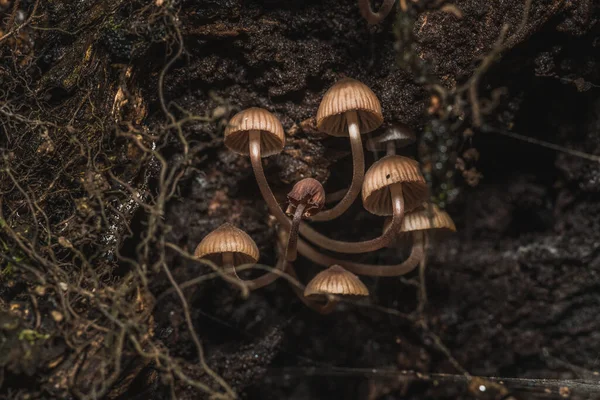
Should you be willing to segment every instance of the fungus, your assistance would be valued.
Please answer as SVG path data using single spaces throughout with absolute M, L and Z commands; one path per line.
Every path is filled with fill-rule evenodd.
M 224 144 L 231 150 L 239 154 L 250 156 L 252 166 L 260 191 L 272 214 L 283 224 L 289 224 L 289 221 L 281 209 L 268 184 L 263 170 L 261 158 L 270 156 L 281 152 L 285 143 L 285 137 L 282 125 L 278 119 L 268 111 L 263 109 L 254 107 L 241 111 L 232 117 L 224 133 Z
M 337 218 L 347 210 L 359 194 L 364 176 L 364 155 L 362 145 L 361 134 L 370 132 L 378 128 L 383 121 L 380 102 L 370 88 L 358 81 L 350 78 L 344 78 L 334 84 L 324 95 L 317 113 L 317 128 L 321 131 L 333 136 L 350 138 L 353 161 L 353 175 L 351 185 L 342 200 L 331 209 L 321 212 L 313 217 L 313 221 L 327 221 Z
M 357 276 L 343 268 L 342 266 L 335 264 L 317 274 L 307 285 L 304 291 L 304 296 L 308 297 L 312 295 L 327 294 L 341 295 L 362 296 L 368 296 L 369 292 L 367 288 L 364 284 Z
M 384 133 L 377 137 L 369 139 L 366 144 L 367 149 L 370 151 L 377 151 L 386 150 L 387 155 L 396 155 L 396 149 L 408 146 L 416 141 L 416 136 L 410 127 L 403 123 L 398 122 L 389 126 Z
M 368 23 L 370 25 L 378 24 L 384 19 L 385 19 L 391 10 L 396 0 L 384 0 L 380 8 L 377 12 L 373 12 L 370 4 L 370 0 L 359 0 L 358 3 L 359 9 L 362 16 Z
M 322 185 L 316 180 L 312 178 L 305 178 L 296 183 L 287 196 L 289 204 L 286 213 L 293 217 L 291 226 L 288 236 L 288 243 L 285 255 L 286 261 L 294 261 L 297 255 L 296 246 L 298 235 L 298 229 L 302 218 L 308 218 L 319 212 L 322 208 L 325 202 L 325 192 Z
M 300 225 L 300 233 L 311 242 L 325 249 L 341 253 L 354 254 L 377 250 L 388 245 L 400 228 L 405 209 L 411 211 L 421 205 L 428 198 L 428 187 L 419 170 L 418 163 L 410 158 L 395 155 L 385 157 L 373 164 L 366 173 L 362 190 L 363 204 L 367 211 L 380 216 L 392 215 L 392 224 L 382 235 L 374 239 L 358 242 L 350 242 L 333 240 L 311 229 L 306 225 Z
M 199 258 L 207 259 L 218 265 L 222 265 L 226 272 L 235 276 L 246 284 L 249 289 L 255 289 L 266 286 L 274 281 L 280 276 L 279 272 L 283 270 L 286 263 L 280 260 L 276 268 L 277 272 L 272 271 L 257 278 L 252 280 L 244 280 L 240 279 L 236 272 L 235 267 L 244 264 L 255 264 L 259 258 L 259 251 L 253 239 L 245 232 L 229 223 L 225 223 L 204 237 L 195 250 L 194 255 Z
M 250 263 L 256 263 L 259 258 L 259 250 L 252 238 L 243 231 L 229 223 L 225 223 L 204 237 L 195 250 L 194 255 L 199 258 L 204 258 L 221 265 L 227 272 L 236 275 L 235 266 Z
M 316 263 L 323 266 L 328 266 L 334 264 L 339 264 L 349 271 L 356 274 L 382 277 L 403 275 L 413 270 L 424 258 L 425 254 L 424 250 L 426 237 L 428 231 L 436 229 L 444 229 L 452 231 L 456 230 L 454 223 L 449 215 L 434 205 L 429 205 L 418 210 L 407 214 L 402 222 L 401 233 L 410 233 L 412 236 L 412 249 L 410 255 L 404 262 L 394 265 L 378 265 L 358 263 L 350 261 L 338 259 L 320 253 L 305 242 L 301 240 L 298 241 L 298 250 L 303 256 Z

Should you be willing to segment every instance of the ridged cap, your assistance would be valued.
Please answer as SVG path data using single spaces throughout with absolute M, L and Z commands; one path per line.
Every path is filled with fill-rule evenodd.
M 409 158 L 397 155 L 392 155 L 384 157 L 373 164 L 365 174 L 362 190 L 363 206 L 370 212 L 376 215 L 392 215 L 393 211 L 390 191 L 389 187 L 396 183 L 402 183 L 402 188 L 405 205 L 405 211 L 408 212 L 422 205 L 423 202 L 427 200 L 428 194 L 428 187 L 419 169 L 419 165 L 416 161 Z
M 229 223 L 225 223 L 207 235 L 198 245 L 195 250 L 194 255 L 199 258 L 206 258 L 214 262 L 219 265 L 222 263 L 222 253 L 228 252 L 232 252 L 234 257 L 234 266 L 249 263 L 256 263 L 259 258 L 259 250 L 252 238 L 248 234 Z
M 283 128 L 280 121 L 271 113 L 265 109 L 253 107 L 242 111 L 233 116 L 226 127 L 224 135 L 224 144 L 231 150 L 239 154 L 245 155 L 249 155 L 249 135 L 250 131 L 257 130 L 261 132 L 261 156 L 264 157 L 280 153 L 283 149 L 285 144 L 285 136 Z
M 391 141 L 395 142 L 396 147 L 400 148 L 408 146 L 416 141 L 416 137 L 412 129 L 404 123 L 397 122 L 392 124 L 386 129 L 384 133 L 377 137 L 369 139 L 366 144 L 367 149 L 370 151 L 385 150 L 386 148 L 387 142 Z
M 402 221 L 401 232 L 405 232 L 435 229 L 447 229 L 452 231 L 456 231 L 455 225 L 448 213 L 442 210 L 437 206 L 433 204 L 425 204 L 423 208 L 406 214 L 405 215 Z
M 353 110 L 357 112 L 359 123 L 359 129 L 362 134 L 373 131 L 379 127 L 383 121 L 383 117 L 379 100 L 372 90 L 364 84 L 356 80 L 349 78 L 344 78 L 337 82 L 325 93 L 319 107 L 317 114 L 317 128 L 321 131 L 333 136 L 348 136 L 349 134 L 344 112 Z
M 323 294 L 353 295 L 358 296 L 368 296 L 369 292 L 366 286 L 360 280 L 357 276 L 338 265 L 333 265 L 317 274 L 307 285 L 304 292 L 304 297 L 312 295 Z
M 307 218 L 314 215 L 320 211 L 325 204 L 325 191 L 321 183 L 315 179 L 311 178 L 306 178 L 297 182 L 287 196 L 289 203 L 286 213 L 290 215 L 294 214 L 298 205 L 302 203 L 306 204 L 303 216 Z

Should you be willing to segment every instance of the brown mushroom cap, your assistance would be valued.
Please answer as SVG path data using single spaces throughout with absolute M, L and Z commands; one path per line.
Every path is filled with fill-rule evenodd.
M 405 204 L 405 210 L 408 212 L 422 205 L 423 202 L 427 200 L 428 194 L 428 187 L 419 169 L 419 165 L 416 161 L 409 158 L 397 155 L 390 155 L 383 158 L 373 164 L 365 174 L 362 190 L 363 206 L 370 212 L 376 215 L 392 215 L 393 212 L 390 191 L 390 186 L 396 183 L 402 183 L 403 196 Z
M 416 141 L 416 137 L 412 129 L 404 123 L 397 122 L 392 124 L 386 129 L 384 133 L 375 138 L 372 138 L 367 141 L 366 146 L 369 151 L 385 150 L 387 142 L 394 141 L 397 147 L 404 147 L 408 146 Z
M 349 78 L 344 78 L 337 82 L 325 93 L 319 107 L 317 114 L 317 128 L 321 131 L 333 136 L 349 136 L 346 120 L 344 113 L 352 110 L 357 112 L 359 124 L 359 129 L 362 134 L 375 130 L 383 123 L 383 117 L 380 102 L 371 89 L 364 84 L 356 80 Z
M 319 212 L 323 207 L 325 203 L 325 190 L 320 182 L 312 178 L 306 178 L 297 182 L 287 196 L 289 203 L 288 209 L 285 211 L 289 215 L 293 215 L 297 207 L 300 203 L 304 203 L 306 205 L 304 213 L 304 217 L 309 217 Z
M 245 155 L 249 155 L 249 135 L 250 131 L 259 131 L 261 140 L 261 156 L 264 157 L 280 153 L 285 145 L 285 137 L 283 128 L 280 121 L 272 114 L 265 109 L 253 107 L 242 111 L 233 116 L 226 127 L 224 135 L 224 144 L 231 150 L 239 154 Z
M 325 294 L 352 295 L 359 296 L 368 296 L 369 292 L 367 288 L 356 275 L 338 265 L 332 265 L 332 266 L 316 275 L 307 285 L 304 292 L 305 297 L 310 295 Z
M 452 231 L 456 231 L 455 225 L 448 213 L 447 213 L 434 204 L 424 204 L 422 208 L 413 212 L 406 213 L 402 221 L 401 232 L 405 232 L 435 229 L 447 229 Z
M 219 265 L 222 263 L 222 253 L 229 252 L 233 253 L 234 261 L 234 266 L 249 263 L 256 263 L 259 258 L 259 250 L 252 238 L 248 234 L 229 223 L 225 223 L 204 237 L 195 250 L 194 255 L 199 258 L 205 258 L 210 260 Z

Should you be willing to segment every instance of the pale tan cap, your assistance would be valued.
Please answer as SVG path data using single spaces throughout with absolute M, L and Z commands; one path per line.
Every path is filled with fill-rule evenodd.
M 317 274 L 307 285 L 304 292 L 305 297 L 310 295 L 325 294 L 350 295 L 361 296 L 368 296 L 369 292 L 367 288 L 356 275 L 338 265 L 333 265 Z
M 369 151 L 386 150 L 387 142 L 394 141 L 397 148 L 399 148 L 408 146 L 416 141 L 416 137 L 412 129 L 404 123 L 397 122 L 390 125 L 384 132 L 384 133 L 375 138 L 372 138 L 367 141 L 366 146 Z
M 452 231 L 456 231 L 455 225 L 449 214 L 442 210 L 437 206 L 433 204 L 424 204 L 423 208 L 406 214 L 405 215 L 402 221 L 401 232 L 405 232 L 435 229 L 447 229 Z
M 383 117 L 379 100 L 372 90 L 364 84 L 356 80 L 349 78 L 344 78 L 337 82 L 325 93 L 319 107 L 317 114 L 317 128 L 321 131 L 333 136 L 349 136 L 346 120 L 344 113 L 348 111 L 356 111 L 358 117 L 360 134 L 363 134 L 377 129 L 383 122 Z
M 249 155 L 249 132 L 255 130 L 260 131 L 261 149 L 261 156 L 264 157 L 280 153 L 283 149 L 285 144 L 285 136 L 283 128 L 280 121 L 271 113 L 265 109 L 253 107 L 242 111 L 233 116 L 226 127 L 224 135 L 224 144 L 231 150 L 239 154 L 245 155 Z
M 228 252 L 233 253 L 234 261 L 234 266 L 249 263 L 256 263 L 259 258 L 259 251 L 254 241 L 248 234 L 229 223 L 225 223 L 207 235 L 199 244 L 195 250 L 194 255 L 199 258 L 206 258 L 218 264 L 222 263 L 222 254 Z
M 406 213 L 420 206 L 428 197 L 428 187 L 426 182 L 419 169 L 419 165 L 415 160 L 405 157 L 397 155 L 390 155 L 383 158 L 373 164 L 365 174 L 362 190 L 363 206 L 371 213 L 384 216 L 393 214 L 390 186 L 397 183 L 401 183 Z

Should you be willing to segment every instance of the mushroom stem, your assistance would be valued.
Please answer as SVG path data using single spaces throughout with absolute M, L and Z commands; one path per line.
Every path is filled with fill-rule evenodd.
M 391 140 L 386 143 L 386 155 L 388 156 L 392 155 L 396 155 L 396 146 L 395 141 Z
M 288 242 L 285 255 L 285 259 L 288 261 L 294 261 L 297 257 L 297 251 L 298 231 L 306 205 L 306 204 L 301 203 L 297 205 L 289 232 L 288 238 Z
M 264 173 L 261 157 L 261 151 L 260 132 L 255 130 L 249 132 L 249 144 L 251 164 L 262 196 L 266 202 L 270 211 L 277 219 L 280 223 L 286 227 L 289 227 L 290 222 L 281 208 L 269 186 Z
M 359 0 L 358 4 L 361 14 L 370 25 L 377 24 L 381 22 L 388 15 L 392 8 L 394 4 L 395 0 L 384 0 L 378 12 L 373 12 L 370 4 L 370 0 Z
M 323 304 L 319 304 L 313 300 L 310 299 L 304 296 L 303 290 L 299 288 L 295 285 L 291 285 L 295 293 L 303 303 L 315 311 L 321 314 L 328 314 L 332 312 L 335 308 L 338 302 L 338 301 L 327 296 L 327 303 Z M 293 264 L 288 262 L 287 264 L 286 271 L 290 276 L 297 280 L 298 278 L 294 268 Z
M 349 242 L 333 240 L 323 235 L 304 223 L 300 223 L 299 232 L 308 240 L 328 250 L 350 254 L 364 253 L 380 249 L 386 245 L 400 228 L 404 212 L 404 205 L 401 184 L 393 184 L 391 189 L 394 211 L 392 223 L 387 231 L 379 237 L 371 240 L 360 242 Z M 261 156 L 260 132 L 251 130 L 249 141 L 251 162 L 260 191 L 271 212 L 285 229 L 291 229 L 291 222 L 280 207 L 267 182 L 262 165 Z M 364 160 L 362 150 L 362 144 L 359 145 L 360 152 L 354 153 L 359 155 L 359 163 L 354 159 L 355 174 L 353 176 L 353 181 L 344 199 L 333 208 L 325 213 L 337 209 L 351 193 L 356 192 L 353 196 L 354 199 L 360 190 L 364 174 Z M 356 112 L 348 112 L 355 116 Z M 360 177 L 360 182 L 354 179 Z M 353 200 L 349 200 L 348 205 L 351 204 Z M 314 218 L 324 213 L 318 213 Z M 361 168 L 356 169 L 357 165 Z M 354 121 L 358 123 L 355 117 Z
M 227 273 L 234 275 L 236 278 L 240 279 L 235 269 L 234 264 L 234 257 L 232 252 L 223 252 L 222 255 L 223 268 L 226 272 Z
M 427 254 L 429 247 L 429 238 L 427 234 L 423 232 L 423 241 L 424 253 L 419 263 L 419 283 L 420 281 L 419 290 L 418 313 L 422 316 L 427 302 L 427 294 L 425 278 L 425 271 L 427 263 Z
M 279 258 L 276 266 L 275 270 L 269 272 L 255 279 L 251 280 L 242 280 L 247 285 L 249 290 L 253 290 L 261 288 L 270 284 L 279 278 L 285 269 L 286 262 L 284 258 Z
M 360 242 L 349 242 L 333 240 L 319 233 L 306 224 L 300 224 L 300 233 L 309 241 L 325 249 L 336 252 L 342 253 L 353 254 L 364 253 L 374 251 L 386 246 L 394 237 L 400 229 L 404 213 L 404 199 L 402 193 L 402 183 L 397 183 L 390 186 L 390 190 L 393 208 L 393 215 L 392 222 L 388 229 L 380 236 L 374 239 Z
M 314 221 L 327 221 L 335 219 L 344 213 L 352 204 L 361 190 L 365 171 L 364 156 L 357 112 L 353 110 L 345 113 L 349 134 L 353 160 L 353 173 L 351 185 L 342 200 L 331 209 L 320 212 L 310 219 Z
M 298 243 L 298 252 L 310 260 L 322 266 L 328 266 L 334 264 L 339 264 L 349 271 L 357 274 L 370 276 L 385 277 L 404 275 L 414 269 L 424 257 L 423 238 L 423 233 L 420 231 L 414 231 L 412 249 L 410 255 L 404 262 L 394 265 L 377 265 L 358 263 L 345 260 L 340 260 L 323 254 L 313 248 L 305 242 L 300 239 Z

